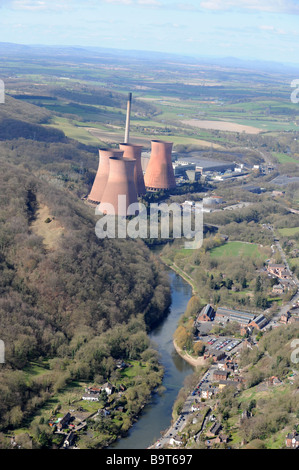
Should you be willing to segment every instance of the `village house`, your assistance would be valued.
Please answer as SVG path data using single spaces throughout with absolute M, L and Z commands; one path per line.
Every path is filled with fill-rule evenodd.
M 225 370 L 225 366 L 226 362 L 225 360 L 220 360 L 222 361 L 219 361 L 217 365 L 219 370 L 225 371 L 223 370 Z
M 213 441 L 213 443 L 219 444 L 220 443 L 227 443 L 229 441 L 229 437 L 228 436 L 221 433 L 221 434 L 218 435 Z
M 293 433 L 289 433 L 286 438 L 286 447 L 291 448 L 299 448 L 299 434 L 295 432 L 291 432 Z
M 114 390 L 114 386 L 110 383 L 106 382 L 101 388 L 106 391 L 107 395 L 111 395 L 112 394 Z
M 282 314 L 279 321 L 281 322 L 279 323 L 287 324 L 289 320 L 291 317 L 290 312 L 285 312 L 287 313 Z
M 65 414 L 57 424 L 57 429 L 60 431 L 66 427 L 67 427 L 71 419 L 71 415 L 69 412 Z
M 240 332 L 241 336 L 244 336 L 248 334 L 249 330 L 247 326 L 240 326 Z
M 76 437 L 76 434 L 72 431 L 70 431 L 66 437 L 66 439 L 64 441 L 63 446 L 64 448 L 68 448 L 73 445 Z
M 183 445 L 183 441 L 181 437 L 177 435 L 173 437 L 170 440 L 170 445 L 175 445 L 179 446 Z
M 224 371 L 233 372 L 238 369 L 238 363 L 229 359 L 228 359 L 226 360 L 222 360 L 218 362 L 218 369 Z
M 219 380 L 222 381 L 224 380 L 225 381 L 227 380 L 229 373 L 226 371 L 218 370 L 220 371 L 214 371 L 213 375 L 213 379 L 217 381 Z
M 201 388 L 201 398 L 208 399 L 209 399 L 213 396 L 214 392 L 214 390 L 212 386 L 208 384 L 203 384 Z
M 192 403 L 191 411 L 194 412 L 199 411 L 204 408 L 206 407 L 205 403 L 197 401 L 197 398 L 193 404 Z
M 285 289 L 285 287 L 280 283 L 275 285 L 274 285 L 272 289 L 272 292 L 275 294 L 282 295 L 284 293 Z
M 117 360 L 116 362 L 116 366 L 117 368 L 122 370 L 128 367 L 128 363 L 127 365 L 123 360 L 119 359 L 121 360 Z
M 98 414 L 99 414 L 105 417 L 109 416 L 111 414 L 110 411 L 105 408 L 101 409 L 99 409 L 97 413 Z
M 85 387 L 85 392 L 87 392 L 89 394 L 98 394 L 103 390 L 99 387 L 87 387 L 86 389 Z
M 191 409 L 192 412 L 199 411 L 201 408 L 200 404 L 192 404 Z
M 203 358 L 205 359 L 212 358 L 214 362 L 217 362 L 226 357 L 226 353 L 223 351 L 218 351 L 214 349 L 209 349 L 211 350 L 205 351 Z
M 215 422 L 207 433 L 206 432 L 207 437 L 212 437 L 218 435 L 222 428 L 222 426 L 220 423 L 216 422 Z
M 273 376 L 268 379 L 268 383 L 271 385 L 281 385 L 282 383 L 282 381 L 275 376 Z
M 232 381 L 240 384 L 244 383 L 245 381 L 244 377 L 241 376 L 236 374 L 236 376 L 235 374 L 232 378 Z
M 280 279 L 288 279 L 291 277 L 290 274 L 286 268 L 286 266 L 282 264 L 269 264 L 267 268 L 268 273 L 277 277 Z
M 82 396 L 82 400 L 88 401 L 92 401 L 94 402 L 99 401 L 100 394 L 97 394 L 94 393 L 90 394 L 86 394 Z
M 213 307 L 209 304 L 207 304 L 200 312 L 195 321 L 195 326 L 199 326 L 197 325 L 201 322 L 209 321 L 213 321 L 215 316 L 215 311 Z

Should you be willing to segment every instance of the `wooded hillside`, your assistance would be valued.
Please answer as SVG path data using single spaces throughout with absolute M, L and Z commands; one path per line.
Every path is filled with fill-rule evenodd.
M 43 165 L 36 145 L 44 146 L 44 154 L 46 158 L 46 144 L 21 139 L 14 142 L 19 149 L 14 155 L 12 150 L 5 152 L 11 144 L 4 143 L 0 155 L 0 338 L 5 342 L 5 362 L 0 371 L 0 429 L 19 426 L 31 413 L 48 400 L 52 393 L 69 381 L 77 379 L 92 380 L 96 374 L 107 380 L 112 372 L 111 359 L 125 358 L 138 359 L 150 346 L 146 331 L 166 313 L 170 300 L 170 290 L 167 277 L 161 269 L 160 264 L 141 240 L 99 240 L 95 234 L 96 217 L 93 210 L 63 186 L 59 187 L 51 182 L 51 165 L 55 165 L 53 159 L 47 162 L 47 181 L 40 177 Z M 54 370 L 42 378 L 31 379 L 23 372 L 31 361 L 42 362 L 45 358 Z M 65 154 L 74 144 L 65 143 L 55 152 L 61 164 L 69 168 Z M 78 164 L 83 153 L 78 146 L 72 164 Z M 21 150 L 31 144 L 32 154 L 25 152 L 26 164 Z M 83 175 L 77 186 L 85 184 Z

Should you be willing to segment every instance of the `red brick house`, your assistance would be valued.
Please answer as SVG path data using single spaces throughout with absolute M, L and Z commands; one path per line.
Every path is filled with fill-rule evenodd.
M 297 432 L 291 432 L 293 433 L 289 433 L 286 438 L 286 447 L 291 448 L 299 448 L 299 434 L 295 433 Z

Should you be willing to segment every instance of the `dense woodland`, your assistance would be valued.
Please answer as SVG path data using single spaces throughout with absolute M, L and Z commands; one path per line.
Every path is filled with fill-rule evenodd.
M 144 379 L 144 390 L 152 390 L 157 384 L 158 357 L 152 351 L 146 332 L 167 313 L 170 301 L 170 287 L 160 264 L 141 240 L 99 240 L 95 234 L 96 218 L 93 211 L 78 198 L 89 185 L 86 171 L 79 171 L 81 161 L 89 168 L 92 161 L 96 167 L 97 155 L 52 130 L 39 133 L 39 123 L 17 120 L 14 127 L 20 130 L 18 137 L 11 140 L 8 136 L 0 145 L 0 312 L 0 338 L 5 342 L 5 364 L 1 366 L 0 392 L 2 398 L 0 408 L 0 426 L 2 430 L 18 427 L 56 392 L 72 380 L 108 380 L 114 372 L 113 359 L 145 359 L 153 362 L 153 372 Z M 52 248 L 47 247 L 34 228 L 35 221 L 50 228 L 54 222 L 61 228 L 57 233 L 53 232 Z M 49 366 L 49 374 L 34 378 L 25 373 L 26 367 L 33 361 L 42 363 L 46 359 Z M 30 140 L 26 134 L 29 125 L 35 126 L 39 138 Z M 38 220 L 40 207 L 46 207 L 50 216 L 45 220 Z M 34 106 L 26 104 L 19 115 L 32 113 Z M 75 190 L 67 184 L 71 175 L 76 175 Z M 135 412 L 145 403 L 135 395 Z M 48 140 L 50 134 L 60 136 L 55 143 Z M 13 101 L 17 111 L 19 104 Z M 37 121 L 46 117 L 42 115 Z

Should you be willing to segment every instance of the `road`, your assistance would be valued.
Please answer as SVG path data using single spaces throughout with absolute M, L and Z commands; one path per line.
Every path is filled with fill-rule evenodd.
M 191 409 L 196 397 L 193 390 L 188 396 L 184 404 L 182 411 L 177 419 L 164 434 L 164 436 L 149 448 L 162 448 L 165 446 L 169 445 L 171 438 L 174 437 L 183 430 L 189 417 L 192 413 Z M 268 227 L 272 232 L 275 245 L 284 263 L 292 278 L 297 289 L 296 293 L 290 301 L 279 309 L 278 313 L 276 313 L 268 324 L 264 329 L 266 330 L 271 326 L 273 327 L 280 318 L 282 314 L 290 310 L 297 301 L 299 302 L 299 280 L 292 272 L 289 266 L 286 256 L 276 235 L 272 226 L 268 224 Z M 218 365 L 216 364 L 211 366 L 203 376 L 201 380 L 195 389 L 198 389 L 203 383 L 208 384 L 213 381 L 213 372 L 218 369 Z M 196 436 L 198 438 L 207 422 L 208 418 L 206 417 L 203 422 L 203 426 Z M 233 353 L 242 346 L 241 342 L 234 350 Z
M 179 416 L 177 419 L 164 434 L 164 436 L 160 439 L 152 446 L 149 448 L 162 448 L 170 443 L 171 438 L 174 437 L 183 430 L 188 420 L 189 416 L 193 414 L 192 410 L 192 406 L 195 400 L 195 396 L 192 394 L 193 390 L 188 396 L 186 400 Z M 203 383 L 207 383 L 212 382 L 213 375 L 213 371 L 218 369 L 218 365 L 212 365 L 206 372 L 203 376 L 199 383 L 195 388 L 199 387 Z M 205 417 L 202 428 L 203 429 L 207 421 Z
M 275 234 L 273 226 L 269 225 L 268 227 L 271 231 L 273 235 L 274 241 L 275 246 L 280 255 L 282 260 L 291 276 L 294 282 L 294 285 L 297 289 L 297 291 L 290 301 L 286 304 L 282 306 L 279 310 L 272 318 L 270 322 L 267 326 L 267 328 L 274 325 L 279 320 L 281 316 L 289 311 L 295 303 L 296 304 L 299 300 L 299 281 L 297 277 L 291 270 L 289 265 L 285 254 L 282 248 L 279 240 Z

